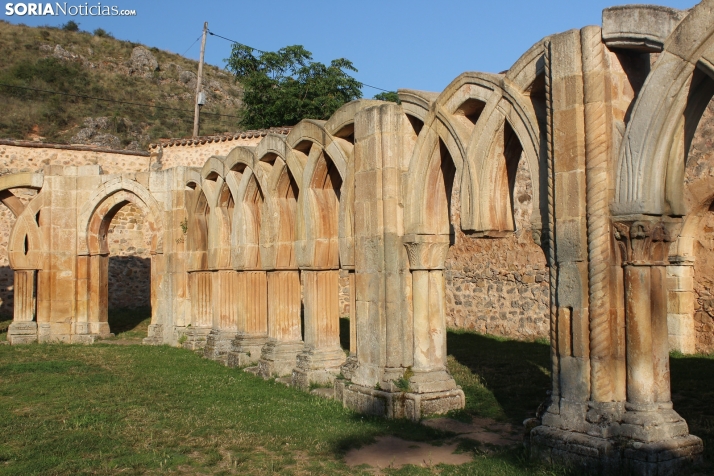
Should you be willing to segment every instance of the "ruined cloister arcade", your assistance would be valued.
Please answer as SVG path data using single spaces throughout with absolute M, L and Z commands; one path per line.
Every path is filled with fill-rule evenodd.
M 495 326 L 539 329 L 550 339 L 552 391 L 530 431 L 529 446 L 536 457 L 608 471 L 628 467 L 638 474 L 672 474 L 702 453 L 702 444 L 671 405 L 669 350 L 692 353 L 711 344 L 701 298 L 714 280 L 714 241 L 701 234 L 714 232 L 714 152 L 706 137 L 714 128 L 714 1 L 706 0 L 688 11 L 641 5 L 605 9 L 602 24 L 548 36 L 529 49 L 507 72 L 461 74 L 441 93 L 399 90 L 400 104 L 365 99 L 346 104 L 327 121 L 303 120 L 286 135 L 269 133 L 255 146 L 237 146 L 226 155 L 207 157 L 202 168 L 182 166 L 129 174 L 104 174 L 99 166 L 47 166 L 43 172 L 0 176 L 0 198 L 16 218 L 7 249 L 14 276 L 15 308 L 8 339 L 14 344 L 34 341 L 88 343 L 110 332 L 107 322 L 107 229 L 117 211 L 129 203 L 142 212 L 150 234 L 152 321 L 144 344 L 180 345 L 230 366 L 246 368 L 265 378 L 280 378 L 301 389 L 329 384 L 344 406 L 367 414 L 414 419 L 465 407 L 465 396 L 446 368 L 446 332 L 456 319 L 453 263 L 479 253 L 498 285 L 498 268 L 526 261 L 533 270 L 516 276 L 529 300 L 500 313 Z M 341 301 L 348 302 L 349 331 L 340 328 Z M 11 191 L 30 188 L 38 193 L 24 204 Z M 462 280 L 472 290 L 485 287 L 474 280 Z M 465 313 L 481 311 L 469 301 Z

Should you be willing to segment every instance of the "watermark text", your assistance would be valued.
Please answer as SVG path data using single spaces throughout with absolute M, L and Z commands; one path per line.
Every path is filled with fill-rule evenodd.
M 136 10 L 122 9 L 114 5 L 102 5 L 101 3 L 91 4 L 87 3 L 76 5 L 71 5 L 66 2 L 60 2 L 48 3 L 6 3 L 5 8 L 5 16 L 57 16 L 61 15 L 70 16 L 136 16 Z

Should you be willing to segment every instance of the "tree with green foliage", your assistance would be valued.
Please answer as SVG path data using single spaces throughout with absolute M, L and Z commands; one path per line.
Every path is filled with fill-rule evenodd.
M 402 104 L 398 96 L 397 92 L 389 91 L 391 92 L 384 92 L 377 94 L 373 97 L 373 99 L 391 102 L 394 102 L 398 104 Z
M 259 52 L 249 47 L 239 44 L 234 44 L 230 58 L 226 60 L 228 69 L 233 72 L 244 88 L 243 105 L 241 124 L 247 128 L 264 128 L 295 125 L 302 119 L 327 119 L 343 104 L 362 97 L 360 89 L 362 85 L 345 71 L 357 71 L 351 61 L 343 58 L 332 60 L 329 66 L 322 63 L 312 61 L 312 54 L 300 45 L 288 46 L 276 52 Z

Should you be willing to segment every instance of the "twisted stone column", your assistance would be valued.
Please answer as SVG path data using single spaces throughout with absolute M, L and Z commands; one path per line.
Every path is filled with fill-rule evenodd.
M 609 84 L 600 27 L 591 26 L 582 29 L 581 34 L 583 77 L 585 132 L 587 227 L 588 257 L 588 278 L 590 342 L 591 400 L 595 402 L 608 402 L 612 400 L 613 390 L 612 386 L 610 304 L 609 294 L 610 248 L 610 230 L 608 201 L 608 165 L 610 137 L 608 127 L 611 121 L 609 106 Z

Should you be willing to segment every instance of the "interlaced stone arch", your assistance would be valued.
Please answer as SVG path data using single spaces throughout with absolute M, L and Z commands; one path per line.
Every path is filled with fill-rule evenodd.
M 261 260 L 265 269 L 297 269 L 295 246 L 297 222 L 297 202 L 299 195 L 299 181 L 304 170 L 301 162 L 296 158 L 287 144 L 283 136 L 273 135 L 268 135 L 258 146 L 255 153 L 256 161 L 272 164 L 264 189 L 265 211 L 262 216 L 261 233 Z
M 8 258 L 12 269 L 40 269 L 42 265 L 42 260 L 46 249 L 39 226 L 39 213 L 44 204 L 45 198 L 41 191 L 43 183 L 43 174 L 17 174 L 0 177 L 0 192 L 3 202 L 12 212 L 17 217 L 10 234 L 8 245 Z M 25 207 L 10 191 L 14 188 L 31 188 L 39 192 Z

